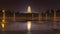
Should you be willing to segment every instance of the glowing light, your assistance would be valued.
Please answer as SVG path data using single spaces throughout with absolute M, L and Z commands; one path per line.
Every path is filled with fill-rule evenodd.
M 31 26 L 31 21 L 28 21 L 27 24 L 28 34 L 30 34 Z M 31 13 L 31 8 L 32 7 L 28 6 L 27 13 Z
M 30 31 L 31 27 L 31 21 L 28 21 L 27 24 L 28 31 Z
M 5 25 L 5 10 L 2 10 L 3 14 L 3 19 L 1 24 L 2 30 L 3 31 L 4 31 Z
M 4 28 L 4 25 L 5 21 L 3 19 L 2 21 L 2 28 Z
M 2 28 L 4 28 L 4 23 L 2 23 Z
M 28 6 L 27 13 L 31 13 L 31 8 L 32 7 Z
M 2 24 L 3 23 L 6 21 L 2 20 Z
M 5 12 L 5 10 L 2 10 L 2 12 Z

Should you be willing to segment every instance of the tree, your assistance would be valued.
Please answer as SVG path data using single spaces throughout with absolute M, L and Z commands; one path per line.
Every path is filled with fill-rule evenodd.
M 47 16 L 53 16 L 54 14 L 54 10 L 52 9 L 48 10 L 47 10 L 45 14 L 47 14 Z
M 0 16 L 4 15 L 3 14 L 2 10 L 0 10 Z
M 57 15 L 59 18 L 60 14 L 60 9 L 57 9 L 56 13 L 56 17 Z
M 13 12 L 12 11 L 8 9 L 5 13 L 7 17 L 8 16 L 12 16 L 13 14 Z

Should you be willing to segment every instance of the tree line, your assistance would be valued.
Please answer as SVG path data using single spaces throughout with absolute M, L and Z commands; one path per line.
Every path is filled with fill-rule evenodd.
M 60 16 L 60 9 L 58 9 L 54 11 L 53 9 L 48 9 L 45 13 L 41 13 L 41 15 L 45 16 L 47 13 L 47 16 L 53 16 L 54 14 L 54 12 L 56 12 L 56 15 L 59 16 Z M 13 16 L 14 13 L 17 17 L 18 16 L 22 13 L 12 11 L 10 10 L 6 10 L 5 13 L 6 16 Z M 2 10 L 0 10 L 0 16 L 4 15 L 3 14 Z M 23 12 L 23 14 L 24 14 L 24 13 Z

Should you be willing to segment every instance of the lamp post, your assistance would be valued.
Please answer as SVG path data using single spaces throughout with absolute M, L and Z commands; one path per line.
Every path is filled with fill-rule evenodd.
M 2 29 L 3 32 L 5 28 L 5 10 L 2 10 L 3 14 L 2 25 L 1 23 Z

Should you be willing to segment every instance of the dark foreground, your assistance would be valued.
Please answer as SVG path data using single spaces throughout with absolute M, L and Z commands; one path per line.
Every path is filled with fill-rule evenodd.
M 32 32 L 24 31 L 4 31 L 6 32 L 2 31 L 4 32 L 0 31 L 0 34 L 60 34 L 60 31 L 30 31 Z

